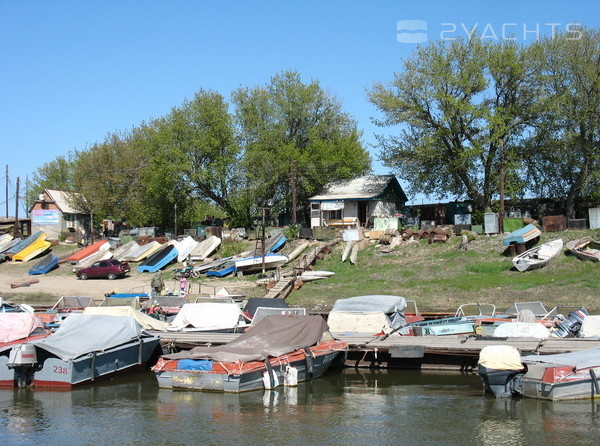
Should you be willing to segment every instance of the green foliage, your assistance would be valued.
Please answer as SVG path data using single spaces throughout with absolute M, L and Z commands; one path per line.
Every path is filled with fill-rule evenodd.
M 290 240 L 298 237 L 300 230 L 301 226 L 297 224 L 293 224 L 288 226 L 284 229 L 284 234 L 287 239 Z

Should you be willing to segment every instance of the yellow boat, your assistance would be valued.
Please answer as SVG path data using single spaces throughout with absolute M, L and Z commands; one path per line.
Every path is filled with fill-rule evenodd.
M 46 233 L 41 233 L 39 237 L 25 248 L 12 256 L 12 260 L 26 262 L 34 258 L 45 251 L 51 246 L 50 242 L 46 241 Z

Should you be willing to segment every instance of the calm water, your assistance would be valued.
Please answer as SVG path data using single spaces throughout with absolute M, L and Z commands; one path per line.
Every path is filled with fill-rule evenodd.
M 377 372 L 345 369 L 332 371 L 315 382 L 303 384 L 296 388 L 231 395 L 174 391 L 158 389 L 152 373 L 142 373 L 102 384 L 64 392 L 25 389 L 0 391 L 0 445 L 58 444 L 62 445 L 255 445 L 282 444 L 381 445 L 404 444 L 433 445 L 510 445 L 597 444 L 600 437 L 600 401 L 553 403 L 530 400 L 501 401 L 482 396 L 480 380 L 474 375 L 439 374 L 399 371 Z

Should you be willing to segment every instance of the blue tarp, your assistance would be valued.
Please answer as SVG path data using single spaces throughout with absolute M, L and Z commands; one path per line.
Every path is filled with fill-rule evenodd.
M 212 367 L 213 361 L 205 360 L 181 359 L 178 363 L 178 370 L 206 371 L 212 371 Z

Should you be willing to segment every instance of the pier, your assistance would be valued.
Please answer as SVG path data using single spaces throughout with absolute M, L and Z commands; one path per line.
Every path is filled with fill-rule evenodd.
M 337 337 L 349 345 L 345 366 L 361 368 L 365 367 L 470 371 L 476 367 L 479 354 L 482 348 L 489 345 L 509 345 L 518 349 L 522 355 L 537 354 L 541 355 L 572 352 L 596 347 L 600 347 L 600 339 L 570 338 L 563 339 L 559 338 L 540 339 L 528 338 L 501 338 L 479 337 L 471 335 L 425 336 L 407 336 L 393 335 L 386 338 L 371 336 L 350 336 Z M 242 333 L 207 333 L 191 332 L 153 332 L 160 337 L 165 351 L 173 351 L 192 348 L 199 345 L 205 346 L 226 344 L 237 338 Z

